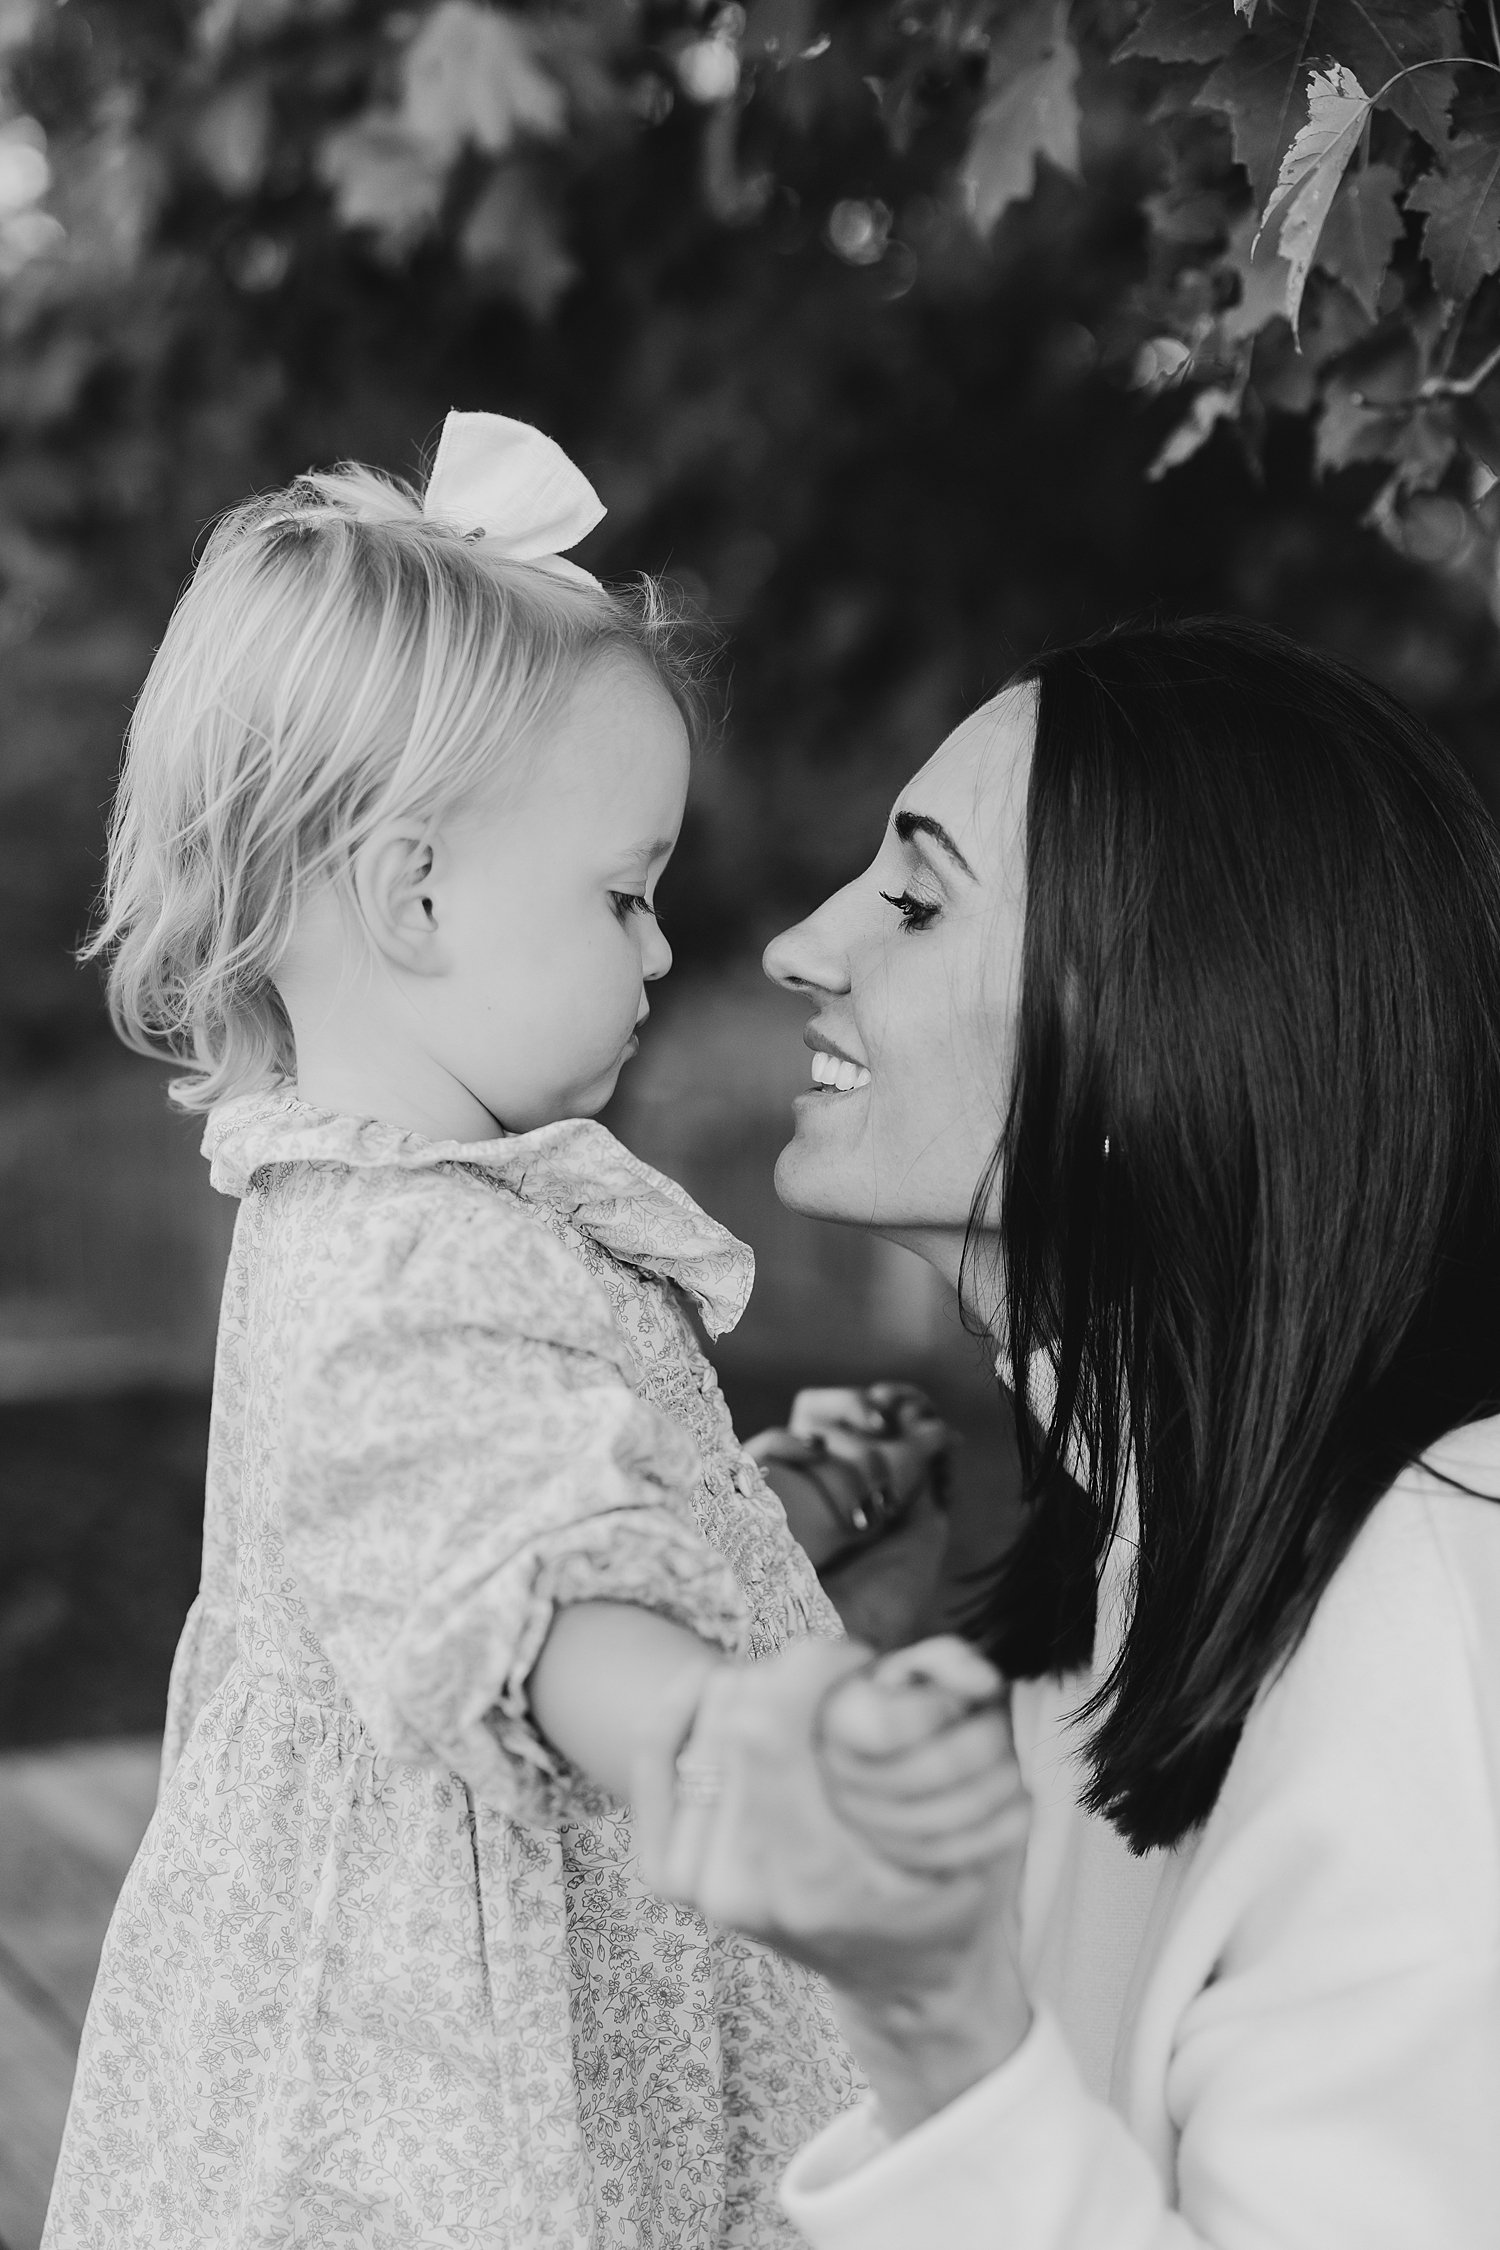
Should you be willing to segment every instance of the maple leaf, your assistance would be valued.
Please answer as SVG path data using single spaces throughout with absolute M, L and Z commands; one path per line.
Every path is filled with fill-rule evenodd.
M 1226 12 L 1222 0 L 1153 0 L 1139 26 L 1115 49 L 1114 60 L 1141 58 L 1172 63 L 1214 63 L 1227 55 L 1240 35 L 1240 28 Z
M 1455 91 L 1454 71 L 1438 61 L 1466 51 L 1458 7 L 1438 0 L 1322 0 L 1316 11 L 1316 42 L 1322 53 L 1340 60 L 1377 92 L 1377 100 L 1438 149 L 1445 146 L 1450 134 L 1449 115 Z
M 1307 86 L 1308 119 L 1287 150 L 1261 221 L 1261 231 L 1279 222 L 1278 248 L 1287 265 L 1285 312 L 1295 332 L 1304 289 L 1333 201 L 1371 110 L 1371 99 L 1352 72 L 1337 62 L 1329 72 L 1312 71 Z
M 431 228 L 441 210 L 445 187 L 445 169 L 393 119 L 375 116 L 358 119 L 327 134 L 318 153 L 318 171 L 332 190 L 337 217 L 346 227 L 372 229 L 386 249 L 399 253 Z
M 1219 330 L 1229 342 L 1239 343 L 1259 333 L 1273 319 L 1286 315 L 1288 276 L 1286 261 L 1260 230 L 1253 212 L 1245 214 L 1231 231 L 1224 262 L 1240 277 L 1240 299 L 1220 316 Z
M 528 25 L 504 11 L 476 5 L 474 0 L 442 0 L 421 25 L 403 57 L 400 122 L 442 162 L 451 163 L 468 144 L 495 156 L 508 150 L 520 134 L 555 139 L 566 122 L 562 89 L 535 61 Z
M 1407 194 L 1407 208 L 1426 214 L 1422 249 L 1441 293 L 1454 300 L 1470 296 L 1484 278 L 1500 270 L 1500 146 L 1493 140 L 1461 135 L 1449 148 L 1441 164 L 1419 180 Z
M 1241 37 L 1199 90 L 1195 104 L 1227 115 L 1236 158 L 1248 173 L 1257 201 L 1263 205 L 1272 191 L 1281 158 L 1306 121 L 1305 78 L 1312 64 L 1338 61 L 1374 90 L 1375 105 L 1394 111 L 1438 149 L 1447 145 L 1454 80 L 1451 68 L 1412 68 L 1458 52 L 1458 11 L 1449 4 L 1413 6 L 1410 0 L 1301 0 L 1296 9 L 1260 15 L 1255 29 Z
M 1380 287 L 1388 270 L 1392 252 L 1403 231 L 1403 216 L 1397 200 L 1401 185 L 1399 173 L 1389 165 L 1375 164 L 1346 172 L 1322 230 L 1314 261 L 1346 287 L 1372 320 L 1377 316 Z
M 988 232 L 1011 203 L 1027 199 L 1034 190 L 1037 160 L 1043 156 L 1076 176 L 1079 163 L 1078 59 L 1068 34 L 1066 0 L 1032 0 L 1006 25 L 991 50 L 987 92 L 960 172 L 961 185 L 974 222 L 981 231 Z

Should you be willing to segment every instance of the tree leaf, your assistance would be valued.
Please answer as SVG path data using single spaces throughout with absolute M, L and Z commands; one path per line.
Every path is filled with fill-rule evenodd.
M 1226 56 L 1240 35 L 1240 28 L 1226 11 L 1222 0 L 1153 0 L 1141 22 L 1115 51 L 1114 60 L 1141 58 L 1172 63 L 1211 63 Z
M 1451 145 L 1442 162 L 1414 185 L 1407 196 L 1407 208 L 1426 214 L 1422 247 L 1438 288 L 1446 298 L 1463 299 L 1471 295 L 1483 279 L 1500 269 L 1500 142 L 1463 135 Z
M 1188 413 L 1167 438 L 1146 471 L 1148 481 L 1156 481 L 1194 456 L 1206 442 L 1220 422 L 1238 416 L 1241 400 L 1240 390 L 1216 385 L 1204 389 L 1195 396 Z
M 1285 312 L 1295 332 L 1304 289 L 1335 196 L 1370 114 L 1371 100 L 1352 72 L 1336 62 L 1329 72 L 1312 71 L 1307 86 L 1308 119 L 1287 150 L 1261 222 L 1262 230 L 1279 224 L 1278 249 L 1288 268 Z
M 1346 172 L 1323 228 L 1315 255 L 1315 264 L 1343 283 L 1373 321 L 1377 315 L 1380 288 L 1388 270 L 1392 252 L 1403 231 L 1403 214 L 1396 200 L 1402 183 L 1396 169 L 1382 163 Z
M 980 111 L 959 178 L 974 223 L 987 233 L 1012 203 L 1025 200 L 1034 190 L 1037 159 L 1043 156 L 1076 176 L 1079 164 L 1079 109 L 1075 89 L 1080 64 L 1068 33 L 1066 0 L 1030 0 L 1006 26 L 992 47 L 987 82 L 990 90 Z
M 497 170 L 470 211 L 459 239 L 460 252 L 472 274 L 520 302 L 536 320 L 546 320 L 579 271 L 564 244 L 556 213 L 526 166 L 512 162 Z
M 446 168 L 427 145 L 415 139 L 397 120 L 378 114 L 361 118 L 326 135 L 318 154 L 318 171 L 332 190 L 337 218 L 346 227 L 372 230 L 386 249 L 397 253 L 407 248 L 434 224 L 441 210 L 446 184 Z
M 245 196 L 261 185 L 269 152 L 272 119 L 268 88 L 263 78 L 235 80 L 216 94 L 198 114 L 192 129 L 192 144 L 200 165 L 227 196 Z
M 1394 111 L 1439 149 L 1447 145 L 1454 82 L 1452 70 L 1423 68 L 1389 86 L 1386 82 L 1413 65 L 1456 52 L 1459 33 L 1457 10 L 1449 4 L 1413 6 L 1410 0 L 1300 0 L 1295 11 L 1260 16 L 1256 29 L 1241 39 L 1207 79 L 1196 97 L 1197 106 L 1223 112 L 1229 120 L 1236 159 L 1245 167 L 1258 203 L 1268 200 L 1282 156 L 1306 121 L 1305 77 L 1312 64 L 1340 62 L 1374 92 L 1375 105 Z
M 1455 81 L 1452 67 L 1430 67 L 1436 60 L 1466 51 L 1458 7 L 1443 0 L 1334 0 L 1322 0 L 1317 9 L 1316 49 L 1344 63 L 1368 86 L 1377 90 L 1378 101 L 1439 150 L 1447 144 Z
M 536 62 L 528 25 L 503 10 L 477 5 L 475 0 L 444 0 L 422 24 L 403 57 L 400 122 L 440 162 L 451 163 L 468 144 L 494 156 L 506 152 L 520 134 L 549 139 L 562 133 L 566 120 L 564 95 L 556 82 Z
M 1231 231 L 1224 262 L 1240 277 L 1240 298 L 1220 316 L 1219 329 L 1225 339 L 1236 344 L 1257 334 L 1273 319 L 1286 316 L 1289 269 L 1279 250 L 1258 226 L 1253 212 L 1246 213 Z

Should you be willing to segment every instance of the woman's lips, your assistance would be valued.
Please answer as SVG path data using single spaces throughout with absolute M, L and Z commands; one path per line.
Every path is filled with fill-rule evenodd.
M 848 1060 L 815 1048 L 812 1053 L 812 1075 L 815 1088 L 845 1094 L 862 1089 L 872 1083 L 869 1070 Z

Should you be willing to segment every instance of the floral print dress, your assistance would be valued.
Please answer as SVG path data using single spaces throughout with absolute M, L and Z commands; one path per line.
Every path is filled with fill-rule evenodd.
M 532 1726 L 524 1687 L 557 1605 L 605 1596 L 670 1615 L 727 1651 L 761 1653 L 838 1623 L 760 1473 L 742 1451 L 680 1299 L 716 1334 L 740 1316 L 753 1278 L 751 1254 L 593 1121 L 570 1121 L 485 1144 L 432 1143 L 274 1093 L 226 1103 L 208 1125 L 215 1186 L 242 1199 L 220 1321 L 202 1581 L 174 1666 L 161 1797 L 103 1949 L 44 2241 L 48 2250 L 713 2250 L 759 2250 L 796 2239 L 774 2196 L 783 2164 L 858 2091 L 822 1986 L 809 1973 L 646 1892 L 635 1867 L 628 1816 L 563 1767 Z

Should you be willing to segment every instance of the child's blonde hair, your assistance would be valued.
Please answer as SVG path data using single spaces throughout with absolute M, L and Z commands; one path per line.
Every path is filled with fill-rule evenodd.
M 681 619 L 649 579 L 627 596 L 490 553 L 450 526 L 426 518 L 414 487 L 354 463 L 237 508 L 218 523 L 167 628 L 132 718 L 111 826 L 103 914 L 83 957 L 109 954 L 108 1001 L 117 1032 L 133 1049 L 187 1065 L 172 1094 L 194 1110 L 293 1076 L 292 1036 L 272 980 L 308 883 L 344 873 L 360 841 L 391 818 L 435 822 L 500 775 L 595 660 L 614 652 L 647 664 L 698 735 L 702 720 L 701 675 Z

